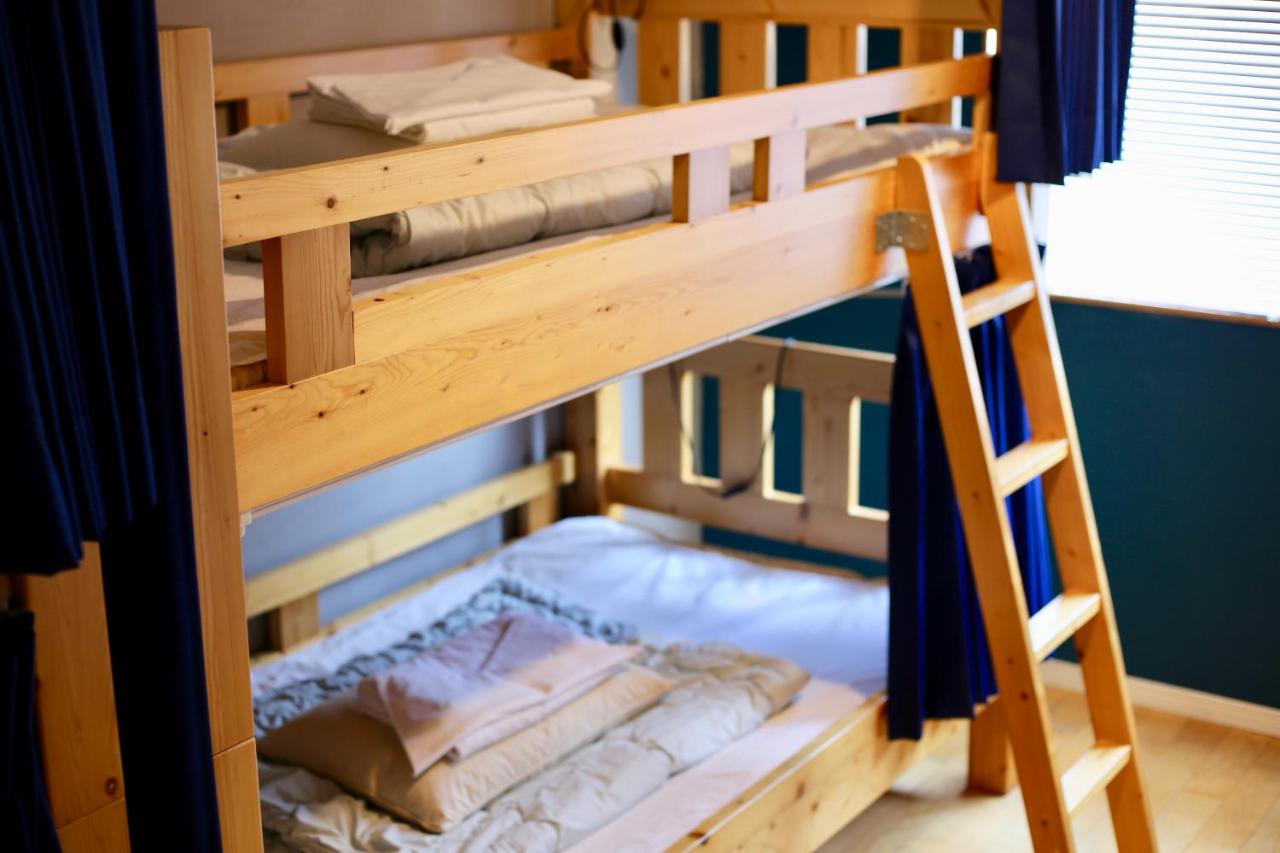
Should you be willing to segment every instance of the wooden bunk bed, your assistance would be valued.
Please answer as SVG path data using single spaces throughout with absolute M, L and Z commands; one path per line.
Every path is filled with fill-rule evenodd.
M 848 350 L 801 345 L 788 355 L 785 385 L 806 391 L 804 495 L 777 493 L 767 472 L 743 494 L 721 501 L 693 471 L 678 429 L 669 371 L 722 377 L 722 404 L 736 414 L 722 435 L 723 482 L 749 472 L 759 451 L 777 343 L 745 336 L 781 320 L 855 296 L 910 271 L 954 472 L 1002 693 L 972 724 L 971 776 L 981 788 L 1008 791 L 1015 757 L 1034 841 L 1039 850 L 1071 849 L 1070 811 L 1105 786 L 1122 849 L 1155 849 L 1149 808 L 1144 804 L 1120 652 L 1060 359 L 1020 187 L 994 184 L 990 136 L 963 152 L 805 186 L 804 131 L 894 111 L 935 118 L 954 97 L 974 97 L 976 127 L 988 124 L 991 58 L 951 58 L 950 32 L 997 25 L 983 0 L 892 2 L 649 0 L 640 21 L 640 92 L 658 109 L 239 178 L 218 185 L 214 102 L 230 104 L 240 125 L 287 118 L 289 98 L 313 72 L 417 67 L 471 55 L 508 51 L 529 61 L 577 64 L 575 16 L 555 31 L 213 66 L 207 30 L 166 30 L 160 37 L 201 605 L 219 807 L 227 850 L 262 849 L 245 618 L 265 614 L 276 646 L 293 648 L 321 634 L 316 594 L 341 579 L 488 515 L 519 509 L 523 531 L 538 530 L 565 512 L 615 514 L 624 504 L 875 559 L 887 553 L 887 514 L 857 505 L 850 414 L 856 400 L 887 402 L 891 358 Z M 360 218 L 656 157 L 675 158 L 672 218 L 352 303 L 348 224 Z M 245 582 L 239 543 L 244 516 L 422 450 L 565 402 L 569 451 L 421 513 L 365 544 L 379 559 L 353 559 L 340 548 Z M 679 848 L 812 850 L 875 800 L 907 766 L 960 723 L 932 722 L 920 743 L 887 741 L 881 694 L 835 725 L 685 835 Z M 1036 439 L 998 458 L 993 454 L 966 329 L 1007 312 Z M 233 391 L 222 280 L 224 248 L 257 241 L 267 257 L 267 380 Z M 1002 497 L 1042 474 L 1066 592 L 1039 614 L 1027 614 Z M 1037 663 L 1073 634 L 1080 650 L 1099 744 L 1059 780 Z M 108 747 L 49 772 L 53 791 L 85 791 L 69 850 L 93 837 L 109 850 L 121 839 L 123 791 L 100 780 L 119 765 Z M 682 33 L 688 19 L 721 21 L 723 97 L 682 105 Z M 769 30 L 776 20 L 809 24 L 813 83 L 767 92 Z M 620 377 L 645 372 L 644 469 L 622 465 Z M 858 75 L 857 26 L 902 26 L 907 67 Z M 962 300 L 955 282 L 951 251 L 992 241 L 1002 279 Z M 730 204 L 726 146 L 753 139 L 756 151 L 753 201 Z

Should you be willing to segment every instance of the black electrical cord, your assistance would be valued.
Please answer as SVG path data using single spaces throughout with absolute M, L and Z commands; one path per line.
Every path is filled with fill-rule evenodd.
M 735 483 L 723 483 L 720 490 L 703 489 L 721 499 L 726 500 L 749 490 L 758 480 L 763 469 L 764 460 L 769 447 L 776 437 L 777 423 L 777 407 L 775 403 L 769 429 L 762 439 L 760 449 L 751 472 L 745 480 Z M 694 460 L 699 458 L 697 443 L 686 427 L 681 416 L 680 376 L 674 363 L 667 366 L 669 388 L 678 429 Z M 794 338 L 786 338 L 781 343 L 776 360 L 773 386 L 775 393 L 781 386 L 787 351 L 794 343 Z

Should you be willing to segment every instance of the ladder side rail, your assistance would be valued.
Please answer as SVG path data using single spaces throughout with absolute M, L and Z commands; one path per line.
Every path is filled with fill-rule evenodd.
M 1028 610 L 1007 510 L 994 477 L 995 456 L 988 420 L 942 212 L 926 161 L 914 154 L 898 160 L 898 208 L 929 213 L 931 238 L 928 249 L 907 251 L 911 297 L 915 304 L 961 513 L 961 517 L 1005 713 L 1033 843 L 1037 850 L 1073 850 L 1069 820 L 1049 737 L 1050 726 L 1044 689 L 1030 643 Z
M 1068 458 L 1042 475 L 1047 514 L 1064 591 L 1076 593 L 1089 592 L 1100 595 L 1100 613 L 1074 635 L 1096 739 L 1100 742 L 1134 747 L 1127 763 L 1106 788 L 1119 850 L 1156 850 L 1150 803 L 1144 797 L 1136 751 L 1136 729 L 1111 595 L 1050 303 L 1044 282 L 1023 185 L 988 182 L 983 188 L 984 208 L 989 221 L 995 266 L 999 274 L 1036 282 L 1036 296 L 1030 303 L 1007 314 L 1009 334 L 1034 439 L 1065 439 L 1068 443 Z M 984 138 L 987 158 L 995 157 L 994 134 Z M 994 168 L 984 170 L 989 180 Z

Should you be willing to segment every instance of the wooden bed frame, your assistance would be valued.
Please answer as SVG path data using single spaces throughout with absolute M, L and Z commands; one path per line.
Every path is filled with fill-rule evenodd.
M 546 525 L 560 513 L 614 513 L 625 504 L 873 558 L 886 555 L 887 514 L 856 505 L 857 401 L 887 401 L 890 358 L 806 344 L 788 354 L 785 385 L 806 390 L 804 495 L 777 492 L 770 471 L 730 502 L 712 497 L 682 448 L 667 368 L 722 377 L 722 476 L 730 483 L 752 470 L 771 402 L 774 341 L 740 338 L 766 326 L 867 291 L 908 271 L 903 253 L 877 250 L 877 218 L 901 207 L 928 210 L 937 250 L 979 245 L 998 230 L 1027 247 L 1021 218 L 985 221 L 983 210 L 1019 211 L 992 179 L 989 147 L 805 186 L 804 130 L 899 111 L 914 117 L 947 117 L 953 97 L 974 97 L 976 126 L 988 124 L 991 58 L 953 58 L 953 29 L 996 27 L 994 0 L 648 0 L 640 26 L 639 91 L 652 110 L 217 182 L 214 103 L 230 104 L 240 125 L 286 118 L 289 98 L 317 71 L 399 69 L 499 51 L 582 70 L 575 43 L 580 2 L 562 0 L 561 30 L 214 65 L 205 29 L 163 30 L 160 46 L 200 592 L 214 753 L 224 844 L 231 851 L 262 849 L 249 684 L 248 615 L 266 615 L 274 645 L 286 649 L 320 633 L 316 594 L 326 585 L 496 512 L 518 509 L 524 531 Z M 672 220 L 525 256 L 352 303 L 348 223 L 364 217 L 667 155 L 675 164 Z M 349 476 L 563 402 L 570 451 L 246 583 L 239 544 L 243 517 Z M 881 697 L 835 727 L 701 827 L 689 827 L 688 847 L 807 850 L 818 845 L 884 792 L 903 768 L 960 723 L 931 723 L 920 744 L 886 741 Z M 56 815 L 67 849 L 128 849 L 117 747 L 100 616 L 41 646 L 41 715 L 46 727 L 73 722 L 75 735 L 45 745 Z M 233 392 L 222 281 L 223 248 L 263 241 L 268 343 L 267 381 Z M 1031 713 L 1000 714 L 996 703 L 972 727 L 973 780 L 992 790 L 1012 787 L 1009 737 L 1029 751 Z M 721 21 L 723 97 L 682 105 L 688 19 Z M 771 27 L 776 20 L 809 25 L 813 83 L 769 91 Z M 1071 844 L 1062 789 L 1038 776 L 1024 790 L 1037 847 L 1054 850 Z M 645 468 L 622 466 L 620 377 L 645 372 Z M 859 26 L 902 26 L 905 67 L 860 75 Z M 91 572 L 77 572 L 51 594 L 33 579 L 28 600 L 65 620 L 69 603 L 100 614 L 100 590 Z M 1009 309 L 1049 310 L 1029 265 L 1025 281 L 948 309 L 988 317 Z M 1008 642 L 1031 648 L 1026 608 L 1005 576 L 988 583 Z M 729 204 L 727 146 L 756 141 L 754 200 Z M 1102 769 L 1113 804 L 1141 794 L 1129 745 Z M 1018 456 L 1020 483 L 1078 453 L 1068 407 L 1058 454 Z M 1044 690 L 1021 652 L 1000 682 L 1039 709 Z M 1072 610 L 1071 630 L 1111 611 L 1104 576 L 1086 618 Z M 1123 671 L 1111 622 L 1102 634 L 1106 678 Z M 1121 681 L 1118 732 L 1112 740 L 1132 745 L 1132 717 Z M 918 278 L 946 274 L 909 255 Z

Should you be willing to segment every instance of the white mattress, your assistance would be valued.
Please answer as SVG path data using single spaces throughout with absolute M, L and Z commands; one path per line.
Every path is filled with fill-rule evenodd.
M 296 653 L 256 667 L 252 678 L 255 697 L 293 681 L 328 673 L 357 654 L 382 648 L 446 614 L 500 574 L 514 575 L 554 589 L 605 616 L 635 622 L 645 639 L 654 643 L 719 641 L 795 661 L 815 676 L 792 703 L 759 728 L 699 764 L 674 777 L 655 792 L 574 847 L 573 851 L 656 851 L 668 848 L 845 716 L 860 710 L 871 714 L 868 696 L 884 687 L 887 663 L 888 586 L 882 582 L 772 568 L 717 553 L 675 544 L 605 517 L 566 519 L 506 547 L 487 560 Z

